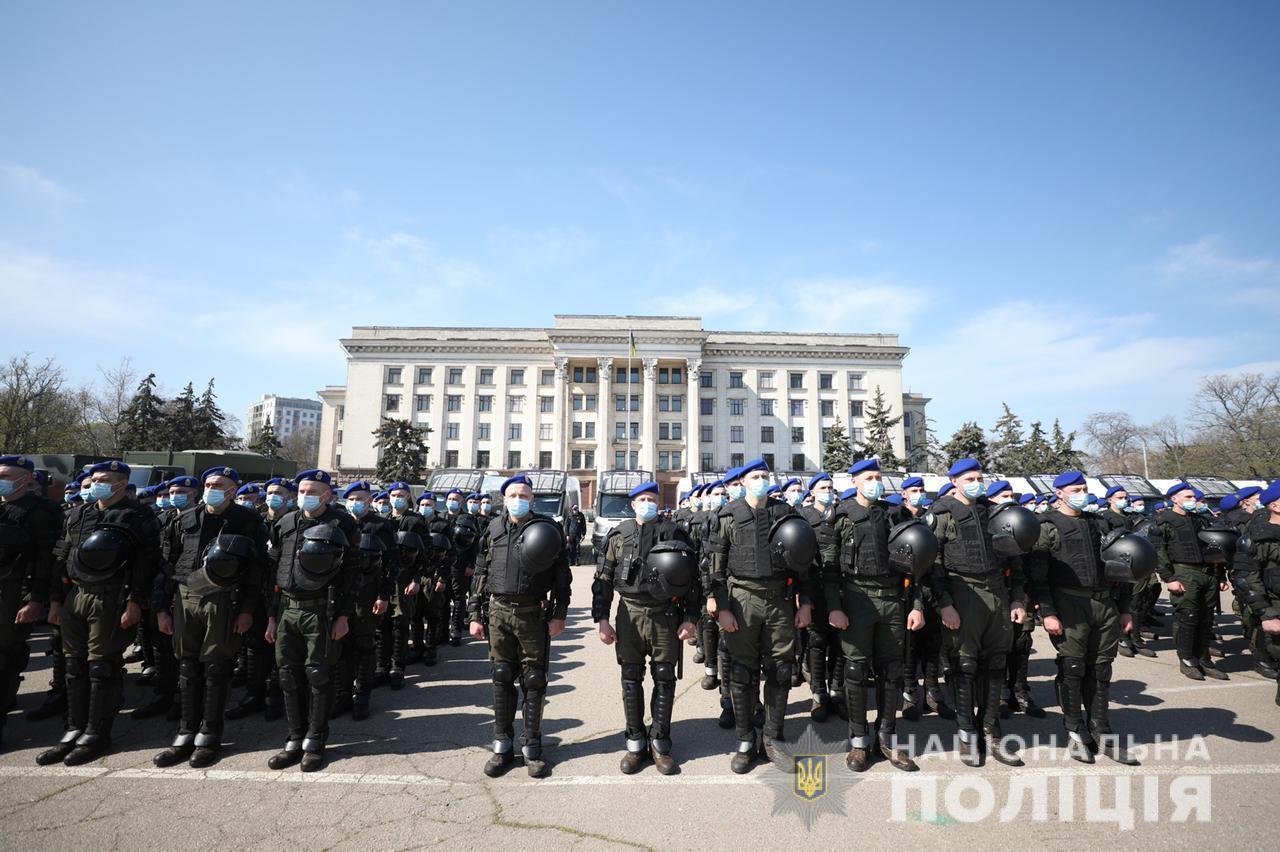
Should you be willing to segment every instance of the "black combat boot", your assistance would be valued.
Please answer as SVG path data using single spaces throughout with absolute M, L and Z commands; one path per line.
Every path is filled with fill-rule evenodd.
M 287 720 L 289 734 L 284 748 L 268 760 L 269 769 L 280 770 L 295 765 L 302 759 L 303 742 L 307 731 L 307 716 L 303 706 L 302 679 L 299 672 L 293 667 L 278 668 L 284 714 Z
M 231 661 L 205 663 L 205 682 L 202 720 L 199 731 L 194 739 L 195 749 L 190 758 L 189 765 L 193 768 L 205 768 L 216 762 L 220 754 L 225 710 L 231 682 Z
M 87 723 L 83 732 L 75 743 L 75 748 L 63 759 L 66 766 L 82 765 L 98 758 L 111 749 L 111 735 L 115 715 L 119 708 L 120 688 L 122 677 L 121 663 L 117 660 L 106 660 L 89 662 L 89 703 Z
M 203 711 L 199 667 L 197 660 L 187 658 L 179 662 L 179 695 L 180 717 L 178 732 L 171 746 L 165 749 L 153 757 L 153 765 L 162 768 L 170 767 L 189 760 L 195 748 L 195 741 Z
M 624 711 L 626 746 L 627 750 L 620 762 L 620 769 L 623 774 L 633 774 L 639 771 L 647 759 L 648 744 L 644 728 L 644 702 L 643 669 L 642 664 L 622 664 L 622 692 Z
M 549 765 L 543 753 L 540 729 L 545 695 L 545 685 L 532 688 L 526 675 L 523 708 L 522 754 L 529 777 L 538 778 L 545 777 L 549 772 Z
M 650 731 L 651 755 L 659 774 L 672 775 L 679 772 L 678 766 L 670 754 L 671 747 L 670 728 L 676 689 L 675 666 L 671 663 L 654 663 L 651 668 L 654 679 L 654 684 L 650 708 L 653 722 Z
M 1230 680 L 1229 676 L 1214 664 L 1208 654 L 1199 660 L 1201 670 L 1206 678 L 1218 680 Z
M 756 697 L 751 673 L 743 667 L 735 665 L 732 670 L 732 680 L 729 691 L 738 743 L 737 750 L 731 760 L 731 770 L 737 774 L 744 774 L 751 769 L 757 754 L 756 735 L 753 720 Z

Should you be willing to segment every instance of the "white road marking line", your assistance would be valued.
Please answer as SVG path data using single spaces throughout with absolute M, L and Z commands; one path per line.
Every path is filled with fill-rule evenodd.
M 1153 694 L 1173 694 L 1212 689 L 1225 689 L 1259 687 L 1274 687 L 1274 681 L 1264 680 L 1254 681 L 1225 683 L 1219 682 L 1209 682 L 1201 684 L 1172 687 L 1156 688 L 1143 691 Z

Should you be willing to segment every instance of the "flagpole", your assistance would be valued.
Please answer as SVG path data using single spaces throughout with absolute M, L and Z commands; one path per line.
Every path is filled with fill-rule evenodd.
M 630 402 L 632 386 L 632 360 L 635 350 L 635 343 L 633 330 L 629 329 L 628 361 L 627 368 L 627 398 L 625 406 L 626 428 L 626 457 L 624 461 L 624 470 L 631 470 L 630 462 L 631 444 L 630 414 L 631 414 Z

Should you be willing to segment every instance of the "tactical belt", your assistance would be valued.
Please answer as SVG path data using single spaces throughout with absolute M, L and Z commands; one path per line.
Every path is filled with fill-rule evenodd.
M 1113 600 L 1110 588 L 1090 589 L 1080 587 L 1058 586 L 1053 589 L 1054 592 L 1063 593 L 1074 597 L 1091 598 L 1098 601 Z
M 671 602 L 665 599 L 661 599 L 649 593 L 627 593 L 619 592 L 619 597 L 630 606 L 635 608 L 650 609 L 663 609 Z
M 328 606 L 328 594 L 325 589 L 319 592 L 298 594 L 282 590 L 282 599 L 286 609 L 311 610 L 321 609 Z
M 1193 570 L 1207 574 L 1215 574 L 1215 566 L 1208 564 L 1197 564 L 1174 562 L 1173 565 L 1174 569 L 1180 568 Z
M 540 596 L 524 596 L 518 595 L 504 596 L 492 595 L 490 598 L 491 606 L 518 614 L 542 610 L 543 600 Z
M 866 577 L 860 578 L 850 577 L 848 584 L 870 597 L 885 598 L 902 598 L 904 589 L 900 579 L 888 584 L 882 582 L 876 578 Z
M 787 599 L 793 596 L 794 592 L 786 579 L 767 579 L 747 578 L 739 579 L 732 576 L 728 578 L 727 584 L 730 591 L 736 588 L 740 588 L 752 594 L 769 599 Z
M 960 580 L 969 585 L 991 588 L 1005 586 L 1005 577 L 1003 571 L 997 570 L 985 574 L 977 575 L 965 574 L 948 570 L 946 576 L 947 580 L 955 579 Z

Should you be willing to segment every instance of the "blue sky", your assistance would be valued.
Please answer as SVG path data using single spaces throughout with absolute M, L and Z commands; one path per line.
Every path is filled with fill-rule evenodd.
M 1126 409 L 1142 422 L 1180 411 L 1203 372 L 1280 369 L 1273 328 L 1280 317 L 1280 4 L 1265 3 L 798 3 L 276 4 L 5 4 L 0 19 L 0 288 L 11 310 L 5 350 L 57 355 L 77 382 L 128 355 L 172 392 L 215 375 L 224 405 L 238 415 L 262 391 L 301 396 L 346 378 L 338 340 L 354 324 L 550 325 L 554 312 L 696 314 L 708 329 L 895 331 L 912 350 L 905 367 L 907 385 L 934 398 L 931 411 L 944 438 L 965 419 L 992 424 L 1004 399 L 1024 418 L 1076 424 L 1091 411 Z

